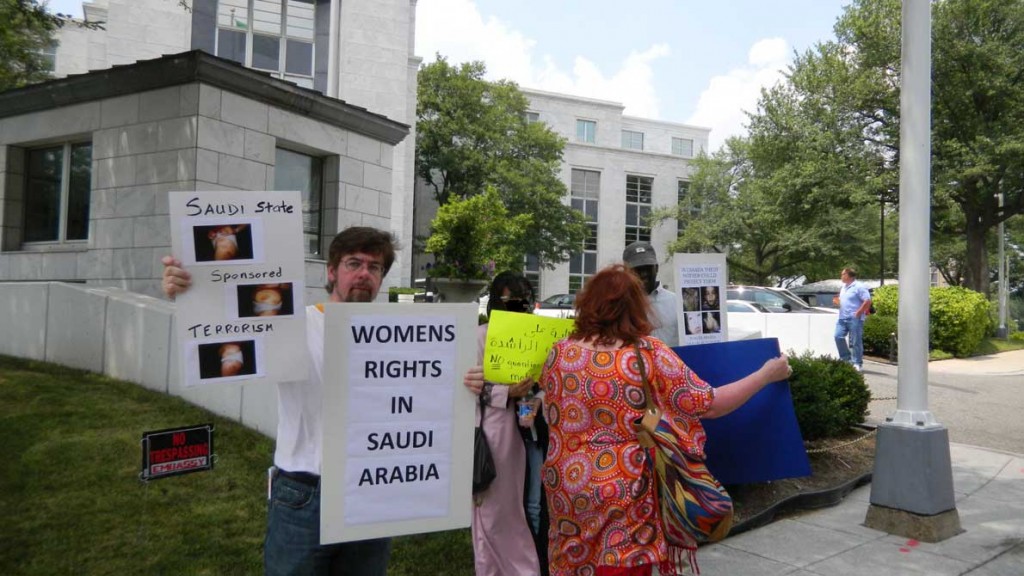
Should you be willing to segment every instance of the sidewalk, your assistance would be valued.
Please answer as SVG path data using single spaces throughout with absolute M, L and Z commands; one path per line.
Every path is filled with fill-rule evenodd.
M 698 550 L 698 559 L 702 576 L 859 576 L 863 575 L 896 576 L 912 575 L 945 576 L 1024 576 L 1024 455 L 1005 452 L 951 442 L 950 448 L 956 504 L 963 533 L 936 544 L 924 543 L 866 528 L 863 524 L 870 502 L 871 484 L 853 490 L 838 506 L 797 513 Z M 1024 349 L 981 357 L 930 362 L 929 373 L 1002 376 L 1024 374 Z

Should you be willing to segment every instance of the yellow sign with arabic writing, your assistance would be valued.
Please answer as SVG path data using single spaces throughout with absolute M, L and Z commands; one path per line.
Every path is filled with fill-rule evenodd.
M 517 383 L 527 376 L 539 378 L 542 367 L 553 344 L 566 337 L 572 332 L 574 325 L 573 320 L 494 310 L 490 315 L 483 360 L 484 378 L 488 381 L 504 384 Z

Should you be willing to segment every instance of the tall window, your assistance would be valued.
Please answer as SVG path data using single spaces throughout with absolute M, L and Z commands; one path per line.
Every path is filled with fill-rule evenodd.
M 322 219 L 321 203 L 323 194 L 322 179 L 322 159 L 278 147 L 276 151 L 275 172 L 275 190 L 300 190 L 302 198 L 302 214 L 304 242 L 307 255 L 321 255 Z
M 569 291 L 574 294 L 581 289 L 586 279 L 596 273 L 597 252 L 598 216 L 598 206 L 600 186 L 600 172 L 574 169 L 571 174 L 571 207 L 581 212 L 585 215 L 589 231 L 588 236 L 584 242 L 582 253 L 570 258 L 569 283 Z
M 626 184 L 626 207 L 625 230 L 625 241 L 627 245 L 635 241 L 650 241 L 651 235 L 650 227 L 645 224 L 651 212 L 653 178 L 633 175 L 627 175 Z
M 91 143 L 81 143 L 29 150 L 27 156 L 24 222 L 24 242 L 69 242 L 88 240 L 89 209 L 91 190 Z
M 672 140 L 672 154 L 687 157 L 693 157 L 693 140 L 689 139 L 673 137 Z
M 644 136 L 643 132 L 624 130 L 622 132 L 622 147 L 626 149 L 643 150 L 644 148 Z
M 313 79 L 314 16 L 315 8 L 314 0 L 219 0 L 217 16 L 217 55 L 256 69 L 264 70 L 306 87 L 312 87 Z
M 685 210 L 693 217 L 699 216 L 701 210 L 701 206 L 698 199 L 690 194 L 690 182 L 683 180 L 677 180 L 677 202 L 681 210 Z M 685 222 L 681 219 L 677 221 L 677 236 L 681 235 L 685 227 Z
M 540 291 L 540 275 L 541 271 L 540 260 L 536 255 L 528 254 L 525 259 L 524 270 L 524 276 L 530 281 L 534 288 L 535 292 L 539 295 Z
M 576 138 L 578 142 L 590 143 L 592 144 L 596 142 L 596 121 L 588 120 L 582 120 L 578 119 L 576 123 Z

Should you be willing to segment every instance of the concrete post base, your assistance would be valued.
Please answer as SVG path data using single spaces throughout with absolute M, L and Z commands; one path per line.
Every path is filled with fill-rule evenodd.
M 947 429 L 941 426 L 913 427 L 902 424 L 879 424 L 876 442 L 876 450 L 869 510 L 865 520 L 867 527 L 927 542 L 937 542 L 962 532 L 956 509 Z
M 936 515 L 924 516 L 901 510 L 870 505 L 863 525 L 867 527 L 923 542 L 932 543 L 943 541 L 964 531 L 961 526 L 957 508 Z

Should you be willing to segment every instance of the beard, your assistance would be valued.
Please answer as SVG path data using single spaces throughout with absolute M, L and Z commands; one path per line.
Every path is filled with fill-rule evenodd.
M 374 300 L 374 295 L 371 287 L 361 286 L 353 286 L 348 291 L 347 295 L 344 299 L 344 302 L 355 303 L 366 303 Z

